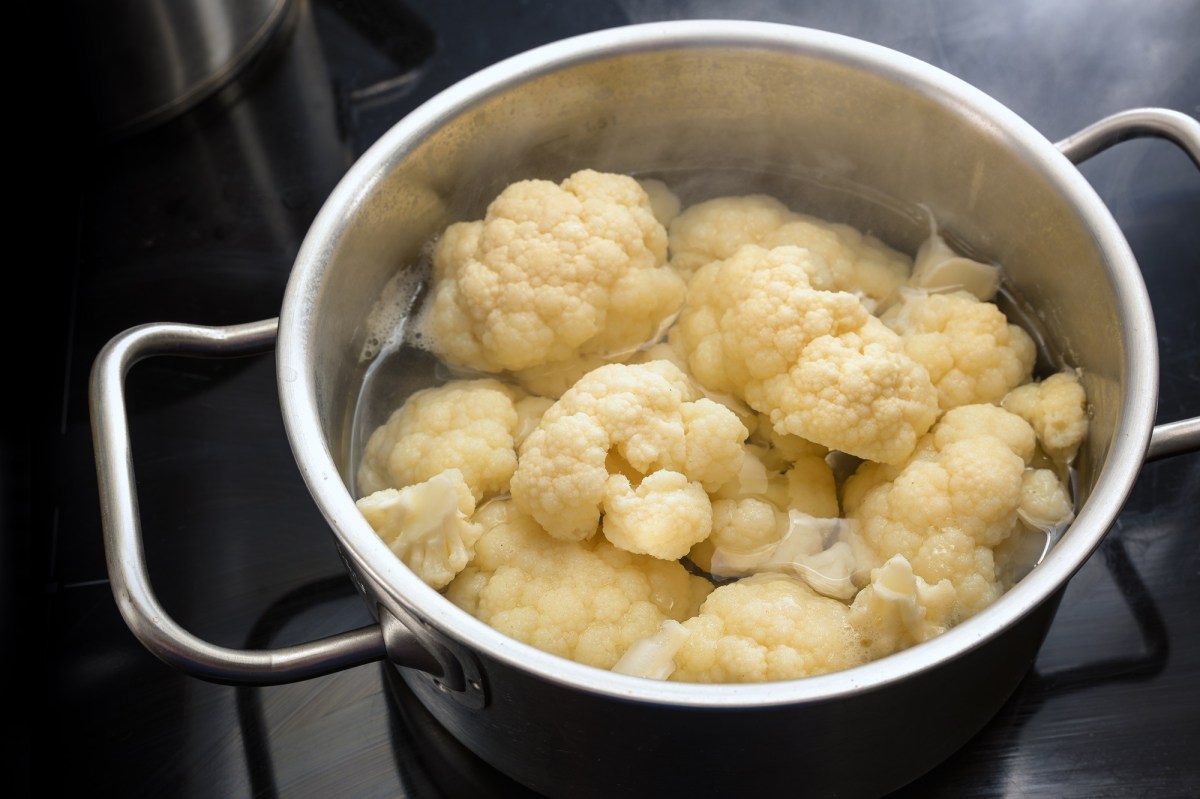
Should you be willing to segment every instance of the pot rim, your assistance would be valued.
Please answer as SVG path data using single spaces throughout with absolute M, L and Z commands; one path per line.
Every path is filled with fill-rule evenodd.
M 277 347 L 278 386 L 286 431 L 302 476 L 334 531 L 343 554 L 370 584 L 384 586 L 388 598 L 460 645 L 545 680 L 587 692 L 644 703 L 713 708 L 768 706 L 830 699 L 878 689 L 957 658 L 1020 621 L 1060 591 L 1098 545 L 1121 510 L 1144 461 L 1157 407 L 1158 354 L 1154 322 L 1148 294 L 1132 252 L 1107 207 L 1073 164 L 1026 121 L 980 89 L 926 62 L 883 46 L 835 33 L 779 23 L 721 20 L 689 20 L 635 24 L 586 33 L 535 48 L 492 65 L 447 88 L 402 118 L 355 162 L 321 208 L 301 246 L 284 294 Z M 833 673 L 794 680 L 752 684 L 671 683 L 626 676 L 573 662 L 512 639 L 458 608 L 408 570 L 381 541 L 359 513 L 320 430 L 309 343 L 323 276 L 352 212 L 417 145 L 451 119 L 495 93 L 551 72 L 605 58 L 637 52 L 697 48 L 761 49 L 814 55 L 896 81 L 980 120 L 1058 188 L 1092 232 L 1108 266 L 1126 350 L 1114 437 L 1093 489 L 1069 530 L 1035 569 L 986 609 L 930 641 L 869 663 Z

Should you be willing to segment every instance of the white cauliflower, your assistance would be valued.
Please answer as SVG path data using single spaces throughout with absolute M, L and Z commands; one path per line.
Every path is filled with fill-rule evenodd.
M 551 539 L 532 518 L 521 512 L 510 501 L 494 500 L 479 510 L 474 520 L 485 529 L 476 546 L 474 561 L 447 587 L 446 596 L 459 607 L 506 635 L 553 654 L 604 669 L 612 668 L 633 643 L 655 633 L 665 619 L 680 621 L 693 615 L 712 587 L 708 581 L 690 574 L 678 563 L 626 552 L 598 536 L 580 543 Z
M 389 488 L 378 491 L 357 501 L 357 507 L 377 534 L 414 573 L 430 586 L 439 589 L 447 585 L 471 560 L 476 542 L 483 530 L 469 519 L 475 508 L 475 500 L 461 473 L 455 469 L 449 469 L 422 482 L 399 489 Z
M 934 227 L 914 261 L 858 230 L 798 214 L 766 195 L 722 197 L 685 208 L 665 183 L 583 170 L 559 184 L 533 179 L 512 184 L 495 199 L 482 220 L 450 225 L 434 248 L 431 302 L 420 317 L 432 350 L 453 367 L 502 377 L 457 381 L 413 395 L 371 438 L 358 473 L 362 513 L 403 562 L 462 609 L 514 639 L 583 664 L 655 680 L 738 683 L 793 679 L 849 668 L 922 643 L 986 607 L 1033 567 L 1074 515 L 1064 474 L 1087 431 L 1086 397 L 1075 373 L 1031 383 L 1035 343 L 989 301 L 998 289 L 1000 268 L 955 254 Z M 719 577 L 720 588 L 687 569 Z
M 711 529 L 711 506 L 707 493 L 738 476 L 747 430 L 730 410 L 695 394 L 688 377 L 666 360 L 634 365 L 613 364 L 591 371 L 544 413 L 539 426 L 523 444 L 510 486 L 515 505 L 533 516 L 554 538 L 579 541 L 594 534 L 604 509 L 603 533 L 616 544 L 631 551 L 673 560 L 683 556 L 694 543 L 708 536 Z M 674 512 L 677 523 L 653 522 L 656 513 Z
M 625 474 L 610 475 L 605 486 L 603 532 L 606 538 L 615 545 L 628 551 L 647 554 L 669 560 L 677 559 L 685 555 L 692 544 L 708 537 L 712 528 L 712 505 L 703 487 L 680 472 L 661 469 L 648 475 L 635 487 Z
M 674 681 L 713 683 L 737 682 L 741 683 L 793 679 L 840 670 L 865 662 L 865 655 L 846 604 L 814 592 L 806 583 L 788 575 L 763 573 L 715 589 L 704 602 L 698 615 L 683 622 L 688 634 L 674 655 L 675 669 L 669 678 Z
M 764 194 L 718 198 L 695 204 L 676 217 L 670 226 L 671 264 L 682 273 L 689 276 L 710 262 L 731 258 L 743 245 L 752 244 L 768 249 L 784 246 L 805 248 L 828 267 L 832 283 L 829 289 L 857 294 L 872 309 L 890 297 L 908 278 L 911 260 L 878 240 L 847 225 L 833 223 L 793 212 L 776 199 Z
M 727 260 L 708 263 L 690 279 L 686 306 L 678 322 L 677 334 L 695 378 L 713 390 L 734 393 L 754 409 L 769 416 L 775 430 L 862 458 L 888 463 L 902 463 L 937 417 L 937 396 L 925 369 L 905 354 L 900 338 L 870 314 L 852 293 L 822 290 L 830 285 L 827 266 L 807 250 L 790 246 L 771 250 L 747 244 Z
M 911 565 L 903 555 L 895 555 L 871 572 L 870 581 L 856 596 L 851 607 L 850 620 L 872 660 L 897 652 L 941 634 L 951 626 L 955 616 L 957 600 L 955 589 L 947 578 L 931 585 L 913 572 Z
M 1024 420 L 994 405 L 969 405 L 949 411 L 923 439 L 908 463 L 901 466 L 863 465 L 844 487 L 843 503 L 847 516 L 859 522 L 858 559 L 860 566 L 881 563 L 900 554 L 911 564 L 913 573 L 931 585 L 948 579 L 956 591 L 955 622 L 988 606 L 1002 590 L 997 578 L 993 549 L 1010 536 L 1017 525 L 1025 472 L 1035 450 L 1034 432 Z
M 527 396 L 519 388 L 490 379 L 454 381 L 414 393 L 370 436 L 357 475 L 359 492 L 364 495 L 386 488 L 400 488 L 426 480 L 448 469 L 459 469 L 477 501 L 506 492 L 517 461 L 515 449 L 523 427 L 536 427 L 538 410 L 544 410 L 549 401 Z
M 1044 532 L 1060 529 L 1074 519 L 1074 509 L 1068 491 L 1053 471 L 1046 469 L 1027 469 L 1022 478 L 1021 501 L 1016 511 L 1022 522 L 1031 528 Z
M 1085 392 L 1075 372 L 1067 371 L 1055 374 L 1038 383 L 1031 383 L 1014 388 L 1002 401 L 1003 408 L 1022 417 L 1032 425 L 1044 452 L 1058 463 L 1070 463 L 1087 433 L 1088 423 Z
M 996 305 L 981 301 L 966 290 L 939 294 L 910 291 L 902 294 L 901 302 L 891 307 L 881 318 L 885 324 L 900 335 L 906 353 L 926 369 L 937 391 L 939 408 L 944 411 L 964 405 L 980 403 L 999 403 L 1010 390 L 1030 380 L 1036 357 L 1036 347 L 1031 337 L 1017 325 L 1011 324 Z
M 601 359 L 619 360 L 660 337 L 662 327 L 679 309 L 684 297 L 684 280 L 667 265 L 667 233 L 655 216 L 649 196 L 637 181 L 627 176 L 582 170 L 558 184 L 543 180 L 523 180 L 509 185 L 489 206 L 483 220 L 453 224 L 442 235 L 433 254 L 432 306 L 428 323 L 432 349 L 448 363 L 494 373 L 511 371 L 519 381 L 527 370 L 534 381 L 568 384 Z

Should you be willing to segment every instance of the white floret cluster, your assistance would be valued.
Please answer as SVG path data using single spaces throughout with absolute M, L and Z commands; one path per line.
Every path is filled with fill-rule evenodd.
M 1069 371 L 1034 380 L 1035 342 L 994 304 L 1001 270 L 955 253 L 935 231 L 913 259 L 853 227 L 803 215 L 764 195 L 717 197 L 684 208 L 666 184 L 584 169 L 560 183 L 531 179 L 512 184 L 490 204 L 483 219 L 453 224 L 437 239 L 423 335 L 442 362 L 469 375 L 414 393 L 370 437 L 356 475 L 365 518 L 402 561 L 455 604 L 514 639 L 588 665 L 653 679 L 699 682 L 742 682 L 792 679 L 848 668 L 920 644 L 985 608 L 1009 587 L 1028 541 L 1071 522 L 1074 509 L 1063 477 L 1087 432 L 1087 401 L 1077 373 Z

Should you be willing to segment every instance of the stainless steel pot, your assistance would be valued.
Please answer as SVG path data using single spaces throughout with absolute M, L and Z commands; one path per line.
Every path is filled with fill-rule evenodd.
M 568 796 L 681 793 L 710 795 L 745 787 L 805 789 L 822 796 L 876 795 L 903 784 L 940 762 L 986 723 L 1013 690 L 1033 661 L 1068 580 L 1095 549 L 1118 514 L 1144 461 L 1200 447 L 1200 418 L 1154 428 L 1159 373 L 1153 315 L 1135 260 L 1109 212 L 1073 165 L 1121 139 L 1149 135 L 1175 140 L 1200 165 L 1200 124 L 1181 113 L 1135 108 L 1054 145 L 992 98 L 923 62 L 862 41 L 813 30 L 763 23 L 690 21 L 640 25 L 589 34 L 518 55 L 455 85 L 401 120 L 354 165 L 321 209 L 297 257 L 279 319 L 220 329 L 156 323 L 115 336 L 97 359 L 92 377 L 92 411 L 108 559 L 114 594 L 128 625 L 154 654 L 191 675 L 221 683 L 289 682 L 388 657 L 436 718 L 482 758 L 541 793 Z M 911 252 L 925 231 L 924 207 L 966 248 L 1004 264 L 1012 292 L 1027 302 L 1068 363 L 1082 368 L 1092 410 L 1091 432 L 1078 462 L 1078 519 L 1040 565 L 993 606 L 934 640 L 868 665 L 809 679 L 757 685 L 697 685 L 645 681 L 569 662 L 509 639 L 451 605 L 399 562 L 359 515 L 348 489 L 350 420 L 365 364 L 359 362 L 366 312 L 386 280 L 448 222 L 478 215 L 488 199 L 514 178 L 562 176 L 582 167 L 671 176 L 781 174 L 798 179 L 808 210 L 854 223 Z M 122 386 L 125 373 L 138 359 L 155 354 L 237 355 L 270 349 L 277 335 L 278 384 L 289 440 L 307 485 L 330 525 L 349 571 L 381 623 L 303 646 L 249 652 L 214 646 L 181 629 L 163 610 L 150 587 L 142 551 Z

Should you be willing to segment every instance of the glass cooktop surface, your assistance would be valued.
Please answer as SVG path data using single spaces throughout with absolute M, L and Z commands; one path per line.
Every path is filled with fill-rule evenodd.
M 633 22 L 718 16 L 786 22 L 858 37 L 926 60 L 991 94 L 1054 142 L 1117 110 L 1156 105 L 1200 116 L 1200 3 L 1160 0 L 1069 3 L 918 0 L 847 2 L 596 0 L 585 4 L 529 0 L 295 0 L 261 49 L 211 96 L 142 131 L 107 126 L 86 76 L 100 67 L 87 43 L 108 34 L 105 14 L 81 20 L 68 2 L 62 47 L 80 55 L 79 79 L 45 102 L 49 122 L 71 130 L 63 188 L 28 195 L 65 223 L 49 238 L 34 270 L 48 328 L 40 343 L 50 378 L 29 395 L 28 424 L 10 422 L 6 455 L 5 636 L 26 657 L 5 657 L 14 676 L 41 693 L 37 702 L 10 701 L 9 721 L 24 744 L 12 753 L 20 788 L 32 795 L 219 797 L 438 797 L 531 795 L 467 751 L 434 721 L 391 667 L 376 663 L 290 685 L 248 688 L 213 684 L 183 675 L 155 658 L 130 633 L 116 608 L 105 564 L 87 399 L 88 374 L 97 352 L 114 334 L 140 323 L 168 321 L 221 325 L 276 317 L 296 250 L 323 201 L 358 156 L 407 112 L 456 81 L 507 56 L 574 34 Z M 896 795 L 929 797 L 1198 795 L 1200 783 L 1200 456 L 1189 454 L 1147 464 L 1111 533 L 1070 584 L 1036 665 L 989 724 L 952 757 Z M 302 642 L 372 622 L 342 565 L 330 531 L 300 477 L 280 419 L 274 359 L 269 354 L 234 360 L 155 358 L 132 369 L 128 404 L 148 569 L 165 608 L 186 628 L 227 647 L 267 648 Z M 1080 167 L 1117 219 L 1142 267 L 1156 317 L 1161 361 L 1160 423 L 1200 414 L 1200 172 L 1178 149 L 1161 140 L 1123 142 Z

